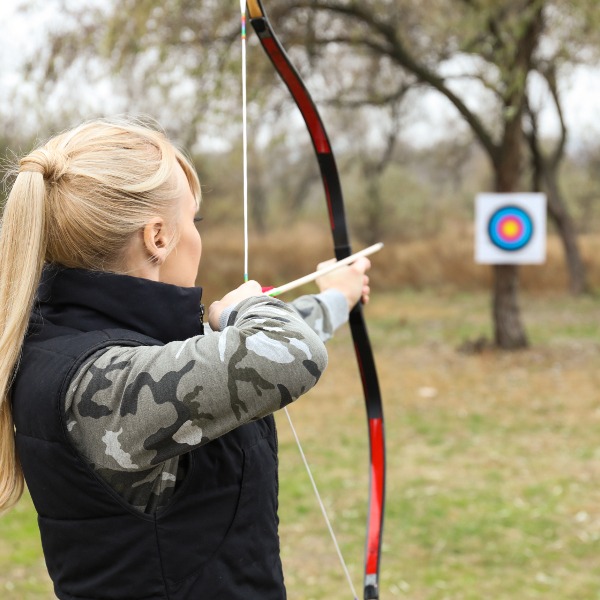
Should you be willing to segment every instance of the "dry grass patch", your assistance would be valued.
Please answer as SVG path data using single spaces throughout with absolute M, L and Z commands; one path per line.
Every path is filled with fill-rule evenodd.
M 386 240 L 386 247 L 372 258 L 373 268 L 371 272 L 372 286 L 379 291 L 391 291 L 410 288 L 415 290 L 450 289 L 459 292 L 481 291 L 490 289 L 492 271 L 489 266 L 474 264 L 473 228 L 470 223 L 457 223 L 446 228 L 438 235 L 428 238 L 420 237 L 412 241 Z M 300 224 L 285 230 L 275 230 L 265 234 L 251 233 L 249 275 L 265 285 L 280 285 L 313 271 L 319 262 L 333 257 L 331 235 L 326 226 Z M 209 300 L 215 300 L 243 281 L 243 245 L 239 228 L 213 228 L 202 229 L 204 248 L 200 274 L 198 280 L 206 289 Z M 526 291 L 563 293 L 567 288 L 568 279 L 561 242 L 554 234 L 548 237 L 548 255 L 545 265 L 528 266 L 521 268 L 521 286 Z M 600 235 L 590 234 L 578 237 L 591 288 L 600 289 Z M 358 250 L 363 246 L 354 240 L 354 249 Z

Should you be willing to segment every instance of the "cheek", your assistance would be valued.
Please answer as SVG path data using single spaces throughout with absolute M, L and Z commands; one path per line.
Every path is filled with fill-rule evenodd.
M 191 253 L 195 262 L 199 263 L 201 257 L 202 251 L 202 243 L 201 238 L 198 232 L 194 228 L 194 235 L 192 239 L 191 238 L 192 243 L 191 248 Z

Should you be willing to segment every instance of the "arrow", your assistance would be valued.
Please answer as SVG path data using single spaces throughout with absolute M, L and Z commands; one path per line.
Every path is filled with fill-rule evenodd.
M 313 281 L 322 276 L 330 273 L 342 267 L 354 263 L 358 258 L 368 256 L 377 252 L 383 248 L 384 244 L 380 242 L 373 245 L 351 255 L 331 265 L 283 285 L 272 289 L 267 292 L 268 296 L 274 297 Z

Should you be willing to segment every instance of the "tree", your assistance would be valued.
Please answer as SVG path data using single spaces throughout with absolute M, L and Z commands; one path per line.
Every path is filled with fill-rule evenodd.
M 525 124 L 528 88 L 531 76 L 544 57 L 544 47 L 551 47 L 553 58 L 568 56 L 579 33 L 597 19 L 598 7 L 592 2 L 568 2 L 560 0 L 429 0 L 417 3 L 406 0 L 374 0 L 370 2 L 343 2 L 339 0 L 299 0 L 292 4 L 298 12 L 297 26 L 305 22 L 312 30 L 305 36 L 313 45 L 313 55 L 326 47 L 347 47 L 360 59 L 372 61 L 374 56 L 380 59 L 384 72 L 388 73 L 390 63 L 413 76 L 416 82 L 436 90 L 450 102 L 486 152 L 494 173 L 494 187 L 496 192 L 514 192 L 520 189 L 528 162 L 526 151 Z M 518 270 L 514 265 L 494 266 L 493 313 L 496 345 L 505 349 L 523 348 L 528 343 L 518 307 Z M 551 208 L 557 207 L 556 194 L 552 195 L 552 164 L 545 162 L 544 178 L 551 197 Z M 309 10 L 321 15 L 321 20 L 306 21 L 301 15 Z M 557 210 L 550 213 L 561 218 L 561 213 Z M 473 99 L 474 89 L 479 96 L 475 103 Z M 548 30 L 549 20 L 555 29 Z

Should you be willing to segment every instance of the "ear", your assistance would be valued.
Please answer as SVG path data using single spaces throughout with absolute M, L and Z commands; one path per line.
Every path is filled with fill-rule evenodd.
M 167 248 L 170 240 L 164 220 L 157 216 L 150 220 L 145 226 L 143 230 L 143 239 L 145 248 L 152 262 L 161 265 L 167 257 Z

